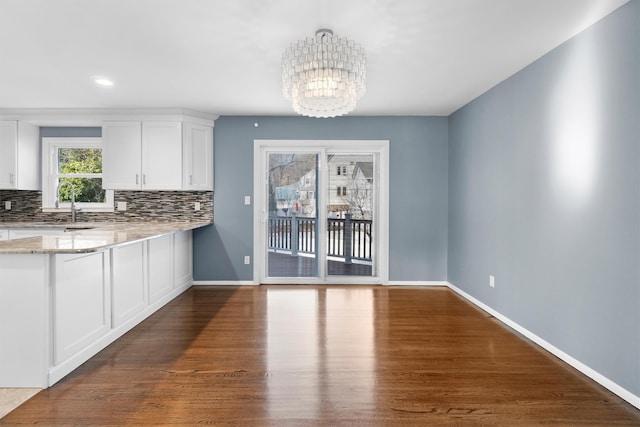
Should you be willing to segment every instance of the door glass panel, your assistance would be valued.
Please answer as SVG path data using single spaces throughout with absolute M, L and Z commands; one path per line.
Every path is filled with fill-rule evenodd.
M 327 207 L 327 275 L 362 276 L 373 276 L 375 272 L 373 246 L 374 240 L 374 212 L 375 167 L 373 154 L 337 154 L 328 156 L 328 169 Z
M 268 179 L 268 208 L 267 239 L 268 250 L 267 263 L 267 277 L 318 277 L 316 228 L 317 208 L 317 185 L 318 155 L 314 153 L 268 153 L 267 163 Z

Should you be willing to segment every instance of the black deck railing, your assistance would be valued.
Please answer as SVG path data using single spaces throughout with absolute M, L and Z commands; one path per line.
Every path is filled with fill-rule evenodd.
M 346 214 L 344 219 L 328 219 L 327 230 L 327 255 L 344 259 L 346 263 L 350 263 L 353 259 L 365 261 L 372 261 L 372 220 L 351 219 L 351 214 Z M 296 257 L 298 253 L 315 254 L 316 248 L 315 236 L 316 228 L 316 218 L 292 216 L 294 217 L 269 217 L 268 240 L 269 249 L 289 252 Z

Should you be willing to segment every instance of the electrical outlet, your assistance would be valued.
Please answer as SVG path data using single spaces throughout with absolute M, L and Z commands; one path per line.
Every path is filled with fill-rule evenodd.
M 250 258 L 252 257 L 248 256 L 245 256 L 244 259 L 244 263 L 245 265 L 249 265 L 250 263 Z
M 5 201 L 5 210 L 11 210 L 12 208 L 12 202 L 10 201 Z
M 493 288 L 495 287 L 495 277 L 493 275 L 489 275 L 489 286 Z
M 244 196 L 244 204 L 246 205 L 250 205 L 251 203 L 251 196 Z
M 121 201 L 117 202 L 117 210 L 120 211 L 126 211 L 127 209 L 127 202 L 125 201 Z
M 201 209 L 201 202 L 195 202 L 194 205 L 194 210 L 196 211 L 200 211 Z

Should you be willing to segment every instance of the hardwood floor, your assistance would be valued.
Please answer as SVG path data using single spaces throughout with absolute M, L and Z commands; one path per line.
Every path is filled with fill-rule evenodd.
M 237 288 L 193 287 L 54 386 L 41 392 L 0 421 L 1 425 L 197 425 L 288 426 L 329 425 L 384 426 L 433 425 L 607 425 L 640 425 L 640 411 L 627 403 L 444 288 L 263 286 Z

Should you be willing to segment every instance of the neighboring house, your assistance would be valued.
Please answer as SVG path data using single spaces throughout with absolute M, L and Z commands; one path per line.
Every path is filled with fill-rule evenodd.
M 344 214 L 350 212 L 354 219 L 372 219 L 373 173 L 373 163 L 370 156 L 364 155 L 342 155 L 330 157 L 328 164 L 329 175 L 328 216 L 335 218 L 344 218 Z M 278 216 L 287 216 L 294 212 L 300 216 L 311 217 L 316 217 L 316 199 L 317 195 L 316 170 L 312 169 L 303 175 L 296 183 L 275 188 L 276 205 L 278 212 Z
M 316 177 L 316 170 L 314 169 L 309 171 L 299 179 L 300 188 L 298 202 L 299 200 L 299 210 L 298 215 L 306 217 L 316 217 L 316 198 L 317 194 Z
M 345 212 L 350 212 L 356 219 L 372 219 L 373 173 L 373 163 L 369 155 L 341 155 L 332 157 L 328 161 L 329 171 L 329 208 L 330 216 L 343 218 Z

